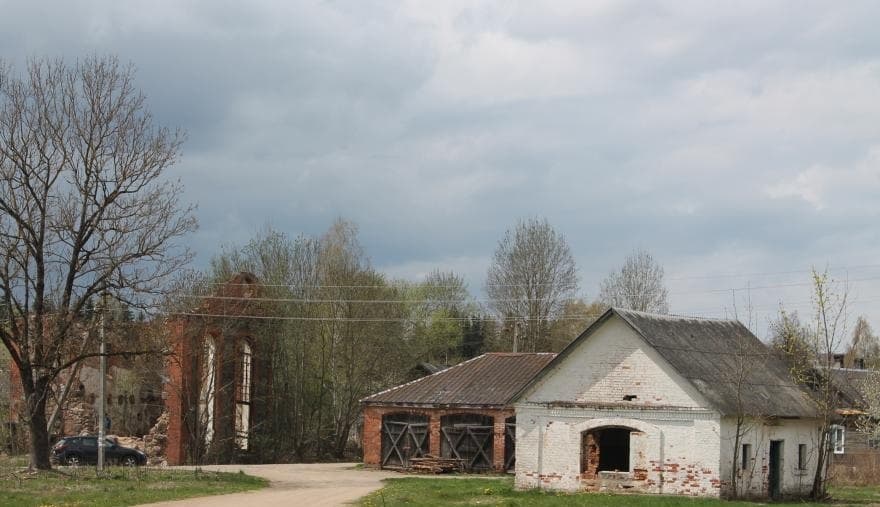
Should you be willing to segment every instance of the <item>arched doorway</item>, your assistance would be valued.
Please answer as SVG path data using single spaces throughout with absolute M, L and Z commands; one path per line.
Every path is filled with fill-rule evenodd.
M 612 426 L 607 426 L 589 430 L 582 433 L 581 442 L 581 475 L 586 478 L 593 478 L 598 476 L 599 472 L 631 472 L 632 468 L 630 453 L 631 434 L 634 430 L 626 427 Z
M 384 415 L 382 419 L 382 432 L 381 437 L 382 443 L 381 468 L 408 468 L 411 458 L 425 456 L 429 451 L 429 419 L 427 415 L 407 413 L 394 413 Z

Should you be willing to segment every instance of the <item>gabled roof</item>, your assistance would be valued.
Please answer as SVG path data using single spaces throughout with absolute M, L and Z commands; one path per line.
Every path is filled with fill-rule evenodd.
M 641 337 L 684 378 L 690 382 L 712 407 L 726 415 L 741 413 L 754 416 L 816 417 L 815 406 L 805 391 L 794 382 L 790 375 L 788 366 L 740 322 L 733 320 L 721 320 L 661 315 L 611 308 L 569 345 L 517 395 L 517 400 L 533 385 L 547 375 L 573 351 L 583 343 L 610 318 L 618 316 Z
M 842 409 L 864 409 L 867 402 L 864 391 L 865 386 L 877 372 L 873 370 L 845 368 L 833 368 L 831 371 L 831 381 L 838 393 L 838 406 Z
M 552 353 L 487 353 L 428 376 L 381 392 L 360 400 L 365 404 L 416 405 L 445 405 L 483 407 L 489 406 L 501 408 L 508 405 L 514 395 L 518 392 L 543 368 L 556 356 Z

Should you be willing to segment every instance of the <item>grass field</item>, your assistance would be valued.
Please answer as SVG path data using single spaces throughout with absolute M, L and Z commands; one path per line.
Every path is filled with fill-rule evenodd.
M 239 473 L 224 473 L 143 468 L 112 467 L 99 478 L 94 467 L 65 468 L 46 472 L 28 473 L 8 462 L 0 464 L 0 505 L 7 507 L 114 507 L 200 496 L 228 493 L 256 489 L 266 486 L 267 482 L 263 479 Z
M 592 493 L 571 494 L 551 493 L 536 491 L 514 491 L 512 478 L 495 479 L 465 478 L 434 479 L 430 478 L 401 478 L 387 480 L 384 488 L 362 499 L 360 504 L 364 507 L 419 506 L 455 505 L 508 506 L 598 507 L 681 506 L 753 507 L 761 504 L 754 502 L 737 502 L 713 499 L 699 499 L 669 496 Z M 880 487 L 844 487 L 833 489 L 834 500 L 830 503 L 834 505 L 859 505 L 880 504 Z M 795 505 L 800 506 L 821 505 L 828 507 L 829 503 L 813 504 L 797 501 L 793 502 L 775 502 L 771 505 Z

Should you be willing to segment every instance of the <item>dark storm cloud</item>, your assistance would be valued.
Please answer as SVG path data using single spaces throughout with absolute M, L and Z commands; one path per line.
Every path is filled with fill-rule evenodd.
M 696 290 L 732 286 L 749 280 L 692 277 L 808 269 L 810 265 L 850 266 L 868 264 L 880 254 L 877 231 L 880 184 L 880 35 L 873 26 L 880 9 L 873 3 L 758 2 L 726 6 L 701 2 L 460 2 L 96 2 L 76 3 L 0 3 L 0 56 L 20 66 L 25 57 L 45 55 L 73 58 L 93 53 L 113 53 L 132 62 L 158 122 L 185 128 L 190 136 L 176 174 L 184 180 L 189 198 L 199 203 L 200 230 L 191 240 L 203 264 L 222 244 L 244 242 L 265 223 L 290 233 L 320 234 L 338 215 L 356 221 L 373 262 L 393 275 L 412 279 L 437 266 L 463 272 L 477 292 L 496 241 L 518 218 L 541 214 L 567 235 L 581 267 L 584 293 L 594 295 L 598 280 L 636 246 L 650 249 L 680 281 L 671 282 L 673 309 L 682 312 L 727 307 L 720 297 L 691 294 Z M 754 294 L 766 308 L 788 292 L 766 291 Z M 880 296 L 880 285 L 865 282 L 860 289 L 865 300 Z

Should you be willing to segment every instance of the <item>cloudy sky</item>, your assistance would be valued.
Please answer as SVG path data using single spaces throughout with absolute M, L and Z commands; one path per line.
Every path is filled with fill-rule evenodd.
M 591 2 L 475 1 L 131 2 L 105 1 L 48 3 L 0 0 L 0 57 L 20 67 L 28 56 L 76 56 L 111 53 L 137 65 L 140 84 L 159 123 L 188 131 L 183 160 L 173 170 L 199 207 L 200 231 L 189 240 L 202 266 L 221 245 L 243 242 L 266 223 L 291 234 L 320 234 L 338 215 L 356 222 L 373 264 L 395 277 L 417 279 L 434 266 L 463 273 L 479 298 L 489 258 L 503 232 L 522 217 L 541 215 L 566 235 L 580 267 L 583 296 L 594 297 L 600 279 L 635 248 L 647 248 L 666 268 L 673 312 L 720 317 L 732 311 L 735 287 L 740 313 L 749 293 L 759 321 L 765 322 L 781 302 L 804 313 L 809 309 L 808 269 L 829 266 L 836 277 L 849 277 L 854 313 L 864 313 L 880 328 L 880 67 L 880 5 L 876 2 Z

